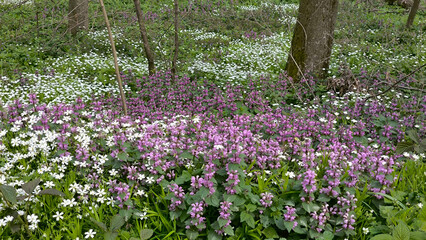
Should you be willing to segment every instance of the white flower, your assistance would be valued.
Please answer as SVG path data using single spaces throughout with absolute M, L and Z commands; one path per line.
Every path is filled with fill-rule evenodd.
M 148 177 L 146 181 L 148 184 L 152 184 L 155 180 L 154 181 L 154 177 L 150 176 L 151 177 Z
M 224 146 L 222 145 L 214 145 L 214 148 L 218 150 L 223 149 L 224 149 Z
M 0 219 L 0 227 L 4 227 L 8 224 L 7 223 L 4 219 Z
M 403 156 L 408 158 L 410 155 L 408 152 L 403 152 Z
M 200 119 L 197 115 L 193 120 L 194 123 L 198 123 L 200 120 Z
M 115 176 L 118 174 L 118 171 L 114 169 L 111 169 L 109 172 L 110 175 L 114 177 Z
M 6 222 L 10 222 L 13 221 L 14 217 L 9 215 L 4 218 L 4 219 Z
M 364 234 L 368 234 L 369 233 L 369 229 L 367 228 L 362 228 L 362 230 Z
M 417 205 L 420 209 L 423 208 L 423 204 L 422 203 L 418 203 Z
M 146 194 L 144 190 L 143 189 L 139 189 L 135 194 L 138 196 L 146 196 Z
M 39 222 L 38 217 L 37 215 L 33 214 L 32 214 L 28 216 L 27 217 L 28 222 L 33 223 L 37 223 Z
M 287 176 L 291 179 L 295 177 L 295 173 L 293 172 L 286 172 L 285 176 L 286 175 Z
M 64 219 L 63 218 L 64 213 L 62 212 L 56 211 L 56 214 L 52 216 L 57 219 L 55 220 L 57 221 Z
M 85 239 L 91 238 L 95 238 L 94 237 L 96 234 L 95 230 L 94 232 L 93 229 L 89 229 L 89 231 L 87 232 L 85 232 Z
M 48 181 L 44 184 L 45 188 L 51 188 L 55 187 L 55 185 L 52 181 Z
M 145 179 L 145 175 L 143 174 L 138 174 L 138 180 L 142 180 Z
M 29 227 L 30 230 L 33 231 L 37 229 L 37 224 L 31 224 Z

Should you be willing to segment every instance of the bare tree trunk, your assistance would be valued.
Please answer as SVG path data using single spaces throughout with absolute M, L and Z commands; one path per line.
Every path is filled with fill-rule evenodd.
M 338 8 L 338 0 L 300 0 L 298 17 L 292 40 L 291 47 L 286 66 L 286 70 L 289 76 L 298 81 L 307 71 L 320 77 L 324 77 L 326 76 L 329 65 L 334 37 L 334 30 Z
M 174 28 L 175 32 L 174 39 L 175 48 L 174 51 L 174 55 L 172 63 L 172 67 L 171 71 L 172 73 L 172 77 L 174 80 L 177 73 L 177 66 L 176 66 L 178 54 L 179 44 L 178 32 L 179 30 L 179 19 L 178 0 L 174 0 Z
M 69 0 L 68 19 L 68 30 L 72 33 L 70 34 L 74 35 L 81 30 L 86 29 L 88 29 L 89 22 L 88 13 L 88 0 Z
M 150 47 L 145 26 L 142 12 L 139 0 L 134 0 L 134 3 L 137 16 L 139 24 L 140 31 L 143 42 L 143 44 L 146 55 L 148 62 L 149 75 L 153 75 L 156 71 L 155 66 L 154 56 L 150 48 Z
M 104 18 L 107 28 L 109 36 L 109 39 L 111 44 L 114 61 L 115 71 L 119 88 L 122 103 L 125 116 L 126 114 L 127 116 L 127 107 L 126 100 L 123 89 L 122 84 L 119 68 L 118 63 L 117 54 L 116 52 L 114 40 L 112 34 L 111 29 L 108 18 L 105 8 L 103 0 L 99 0 L 102 10 Z
M 407 20 L 406 27 L 406 28 L 410 28 L 412 25 L 420 4 L 420 0 L 414 0 L 412 7 L 411 7 L 409 15 Z

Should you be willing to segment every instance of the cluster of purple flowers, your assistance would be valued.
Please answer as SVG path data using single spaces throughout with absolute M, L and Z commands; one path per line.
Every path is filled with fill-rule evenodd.
M 338 223 L 340 229 L 352 229 L 355 221 L 354 209 L 357 201 L 352 194 L 340 190 L 366 184 L 370 191 L 386 193 L 393 183 L 391 177 L 400 157 L 390 143 L 403 138 L 403 128 L 418 125 L 419 135 L 424 136 L 426 130 L 425 123 L 396 111 L 389 113 L 392 103 L 398 103 L 398 99 L 390 99 L 391 104 L 373 100 L 366 106 L 349 96 L 341 98 L 331 94 L 332 101 L 347 103 L 342 105 L 317 103 L 324 107 L 291 107 L 285 103 L 288 81 L 284 78 L 273 81 L 265 79 L 252 80 L 247 86 L 230 86 L 224 90 L 208 82 L 200 83 L 184 77 L 173 82 L 169 73 L 159 73 L 148 78 L 134 80 L 135 94 L 128 99 L 129 116 L 122 116 L 120 112 L 120 99 L 101 97 L 88 104 L 78 100 L 72 105 L 59 104 L 52 107 L 37 103 L 36 95 L 29 96 L 32 104 L 27 106 L 18 101 L 8 107 L 7 113 L 0 112 L 1 122 L 0 129 L 23 129 L 27 132 L 34 133 L 40 139 L 54 132 L 54 145 L 42 151 L 61 150 L 59 156 L 70 156 L 76 171 L 85 173 L 86 180 L 94 187 L 102 186 L 105 176 L 110 180 L 109 194 L 114 196 L 121 206 L 129 197 L 130 184 L 134 184 L 135 189 L 142 189 L 155 182 L 161 185 L 165 181 L 172 196 L 169 207 L 172 212 L 184 209 L 186 197 L 195 195 L 205 187 L 210 197 L 223 187 L 226 194 L 231 195 L 243 194 L 240 186 L 246 181 L 242 170 L 246 170 L 257 174 L 269 171 L 275 173 L 285 166 L 298 176 L 295 180 L 303 186 L 298 197 L 305 203 L 314 203 L 320 193 L 330 198 L 329 206 L 311 215 L 320 229 L 332 217 L 343 217 L 343 223 Z M 203 212 L 207 204 L 199 202 L 186 205 L 191 207 L 190 213 L 194 219 L 191 226 L 198 226 L 204 222 Z M 220 200 L 219 218 L 227 221 L 227 227 L 231 224 L 231 202 Z M 190 184 L 178 184 L 174 182 L 184 170 L 194 167 L 201 168 L 195 176 L 190 176 Z M 378 130 L 372 121 L 381 115 L 393 120 L 398 120 L 400 124 Z M 405 112 L 426 112 L 426 97 L 416 100 L 423 104 L 405 105 Z M 98 158 L 91 158 L 92 153 L 103 154 L 119 166 L 112 168 L 102 164 Z M 260 205 L 266 208 L 271 207 L 273 194 L 263 192 L 260 196 Z M 284 216 L 284 220 L 297 222 L 297 215 L 290 206 Z M 252 169 L 231 169 L 231 165 L 250 166 Z M 0 145 L 11 146 L 11 140 L 3 140 Z M 360 137 L 366 137 L 367 145 L 356 140 Z M 338 124 L 348 118 L 354 120 L 349 124 Z M 53 169 L 57 167 L 57 163 L 46 163 Z M 222 183 L 216 180 L 221 173 L 223 177 Z M 182 153 L 190 154 L 192 158 L 182 157 Z M 246 108 L 245 115 L 237 111 Z M 391 136 L 385 142 L 382 136 Z M 272 100 L 277 101 L 279 106 L 273 105 Z M 223 234 L 223 228 L 217 232 Z M 19 135 L 13 132 L 14 137 Z

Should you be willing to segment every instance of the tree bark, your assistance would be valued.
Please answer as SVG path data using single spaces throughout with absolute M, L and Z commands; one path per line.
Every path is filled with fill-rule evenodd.
M 146 29 L 142 12 L 139 0 L 134 0 L 134 3 L 137 16 L 139 24 L 140 31 L 143 43 L 144 50 L 147 58 L 148 62 L 149 75 L 153 75 L 156 71 L 155 66 L 154 56 L 152 52 L 150 47 Z
M 68 30 L 72 33 L 70 34 L 74 35 L 81 30 L 89 29 L 88 28 L 89 23 L 88 12 L 88 0 L 69 0 L 68 19 Z
M 174 28 L 175 32 L 174 37 L 174 42 L 175 46 L 171 72 L 172 72 L 172 79 L 174 80 L 177 73 L 177 65 L 176 67 L 178 54 L 179 46 L 179 39 L 178 35 L 179 27 L 179 17 L 178 0 L 174 0 Z
M 126 100 L 122 85 L 121 77 L 118 64 L 117 52 L 116 52 L 114 40 L 113 38 L 111 29 L 106 11 L 103 0 L 99 0 L 102 10 L 104 18 L 107 28 L 111 45 L 114 61 L 115 71 L 119 88 L 122 103 L 125 116 L 126 114 L 127 116 L 127 107 Z
M 406 25 L 406 28 L 410 28 L 412 25 L 420 4 L 420 0 L 414 0 L 413 4 L 410 10 Z
M 300 0 L 298 18 L 294 31 L 292 40 L 291 47 L 286 66 L 286 70 L 289 76 L 298 81 L 304 74 L 309 73 L 317 75 L 322 78 L 326 76 L 329 65 L 334 37 L 334 29 L 337 16 L 338 6 L 338 0 Z

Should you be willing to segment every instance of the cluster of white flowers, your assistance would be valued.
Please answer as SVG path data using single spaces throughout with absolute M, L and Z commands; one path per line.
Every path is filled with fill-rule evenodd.
M 33 231 L 37 229 L 37 226 L 40 221 L 37 215 L 33 214 L 27 216 L 28 223 L 30 223 L 29 228 L 29 229 Z
M 288 51 L 290 47 L 290 35 L 283 32 L 274 34 L 271 36 L 253 41 L 237 39 L 230 42 L 228 46 L 223 46 L 218 50 L 225 54 L 221 58 L 221 62 L 206 62 L 204 59 L 206 54 L 198 54 L 195 58 L 194 62 L 188 67 L 188 71 L 192 73 L 197 72 L 202 72 L 212 74 L 216 79 L 224 84 L 230 83 L 233 85 L 237 85 L 246 80 L 251 76 L 254 77 L 266 74 L 278 74 L 280 69 L 280 64 L 286 62 Z

